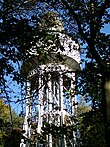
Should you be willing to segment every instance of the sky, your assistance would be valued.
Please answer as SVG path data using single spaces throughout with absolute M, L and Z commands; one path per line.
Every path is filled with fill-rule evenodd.
M 10 93 L 10 98 L 11 96 L 13 100 L 16 101 L 18 98 L 18 96 L 20 100 L 21 98 L 21 91 L 22 93 L 21 88 L 19 84 L 18 86 L 16 82 L 14 82 L 10 83 L 11 90 L 12 89 L 13 89 L 13 93 Z M 11 105 L 13 110 L 14 110 L 18 113 L 20 113 L 22 111 L 22 107 L 21 102 L 19 103 L 12 102 Z M 104 28 L 100 30 L 103 32 L 107 34 L 110 34 L 110 24 L 108 24 L 104 25 Z M 110 10 L 109 11 L 110 13 Z
M 102 30 L 101 28 L 101 31 L 107 34 L 110 34 L 110 24 L 106 24 Z
M 16 83 L 16 82 L 13 83 L 9 86 L 13 89 L 13 93 L 9 95 L 13 98 L 11 99 L 14 99 L 16 101 L 19 96 L 19 99 L 21 99 L 21 88 L 19 84 L 19 87 Z M 20 113 L 22 111 L 22 107 L 21 102 L 19 103 L 13 103 L 15 102 L 11 103 L 12 107 L 12 109 L 16 111 L 18 113 Z M 103 29 L 102 28 L 102 32 L 107 33 L 105 34 L 110 34 L 110 23 L 109 25 L 105 25 Z M 16 97 L 15 98 L 15 96 L 16 96 Z

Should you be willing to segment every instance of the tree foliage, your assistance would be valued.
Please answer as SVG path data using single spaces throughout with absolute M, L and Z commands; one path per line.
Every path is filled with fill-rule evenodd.
M 15 145 L 19 146 L 20 140 L 22 136 L 21 132 L 22 130 L 22 117 L 19 117 L 15 111 L 11 112 L 11 115 L 10 112 L 10 106 L 6 104 L 5 103 L 3 99 L 0 99 L 0 147 L 6 147 L 4 146 L 9 147 L 7 146 L 11 147 L 13 143 L 13 145 L 17 144 Z M 13 123 L 12 121 L 13 119 Z
M 54 43 L 59 47 L 59 43 L 54 41 L 56 36 L 50 35 L 47 31 L 47 27 L 44 22 L 44 27 L 40 28 L 39 25 L 41 23 L 42 15 L 40 14 L 50 11 L 56 12 L 60 17 L 63 23 L 64 27 L 64 33 L 68 34 L 73 39 L 77 40 L 81 46 L 82 57 L 84 54 L 85 56 L 82 61 L 85 66 L 83 68 L 77 80 L 76 91 L 77 93 L 82 95 L 87 102 L 92 101 L 92 110 L 84 115 L 83 117 L 81 129 L 86 131 L 86 135 L 83 133 L 82 138 L 87 138 L 86 145 L 92 144 L 96 133 L 100 139 L 99 131 L 95 131 L 99 127 L 98 125 L 102 126 L 106 123 L 110 124 L 109 108 L 110 106 L 109 101 L 109 97 L 110 83 L 109 85 L 110 77 L 110 35 L 102 31 L 105 25 L 110 23 L 110 4 L 108 0 L 60 0 L 55 1 L 53 0 L 41 0 L 13 1 L 1 0 L 1 19 L 0 23 L 1 27 L 1 46 L 0 44 L 1 52 L 0 63 L 1 71 L 0 69 L 1 79 L 1 91 L 7 91 L 6 76 L 11 75 L 12 79 L 15 80 L 20 81 L 21 77 L 20 72 L 18 72 L 18 68 L 14 67 L 16 63 L 19 68 L 19 61 L 23 61 L 26 59 L 34 57 L 36 55 L 30 53 L 34 47 L 37 51 L 37 57 L 39 61 L 45 62 L 46 55 L 51 52 L 52 48 L 46 52 L 45 52 L 44 48 L 50 44 L 49 39 L 53 39 Z M 108 142 L 108 147 L 110 143 L 108 139 L 107 139 L 110 135 L 108 128 L 107 127 L 106 135 L 106 139 Z M 35 43 L 40 41 L 43 41 L 43 46 L 39 48 L 38 44 Z M 51 18 L 47 19 L 48 24 L 50 23 L 50 19 Z M 103 137 L 104 128 L 103 126 L 102 137 Z M 87 133 L 91 133 L 88 137 Z M 100 140 L 100 144 L 104 144 Z M 93 123 L 90 122 L 91 118 Z M 92 140 L 91 142 L 87 142 L 87 141 Z M 94 147 L 99 145 L 95 144 Z M 55 25 L 53 22 L 51 25 Z M 87 124 L 84 127 L 83 124 Z
M 88 146 L 92 147 L 93 145 L 93 147 L 100 146 L 104 147 L 106 146 L 105 137 L 104 139 L 105 135 L 104 126 L 103 115 L 101 111 L 98 107 L 94 110 L 91 106 L 91 104 L 89 104 L 89 105 L 85 103 L 85 100 L 81 98 L 78 106 L 78 122 L 77 126 L 80 133 L 80 135 L 78 139 L 77 137 L 77 141 L 80 142 L 80 146 L 84 147 Z
M 64 0 L 60 0 L 56 2 L 52 0 L 48 1 L 45 0 L 45 3 L 53 9 L 53 11 L 57 11 L 60 15 L 64 24 L 64 25 L 66 32 L 75 37 L 84 47 L 85 48 L 81 50 L 87 55 L 84 59 L 85 63 L 85 65 L 84 69 L 81 74 L 81 78 L 79 79 L 78 88 L 79 93 L 83 95 L 87 102 L 88 101 L 92 100 L 92 108 L 94 112 L 96 108 L 99 108 L 101 113 L 104 118 L 105 123 L 109 123 L 109 106 L 110 108 L 109 101 L 109 97 L 110 97 L 109 93 L 110 87 L 109 89 L 109 84 L 105 83 L 109 83 L 110 77 L 109 78 L 110 72 L 110 62 L 109 64 L 110 58 L 110 34 L 106 34 L 106 33 L 102 31 L 102 29 L 105 25 L 110 23 L 110 15 L 109 11 L 110 5 L 108 1 L 106 0 L 102 1 L 98 0 L 97 1 L 89 0 L 90 1 L 83 0 L 85 1 L 78 0 L 74 1 Z M 109 136 L 110 135 L 107 130 L 105 137 L 109 145 L 109 140 L 107 140 L 107 136 Z M 108 87 L 105 88 L 105 85 L 108 85 Z

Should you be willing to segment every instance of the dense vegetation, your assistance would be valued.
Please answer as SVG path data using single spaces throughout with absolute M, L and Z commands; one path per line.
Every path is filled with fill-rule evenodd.
M 19 143 L 21 138 L 22 138 L 22 117 L 19 117 L 15 111 L 10 111 L 10 106 L 6 104 L 5 103 L 3 99 L 0 99 L 0 147 L 11 147 L 15 145 L 19 147 Z
M 102 29 L 105 25 L 110 23 L 110 4 L 108 0 L 60 0 L 56 1 L 52 0 L 35 0 L 33 1 L 29 0 L 26 1 L 0 0 L 1 16 L 0 22 L 1 30 L 0 34 L 1 38 L 1 43 L 0 47 L 1 51 L 0 61 L 1 89 L 2 96 L 6 99 L 8 103 L 12 101 L 9 95 L 10 87 L 7 83 L 7 78 L 19 82 L 23 81 L 24 77 L 21 76 L 20 71 L 21 62 L 35 55 L 30 54 L 30 48 L 35 47 L 37 52 L 38 60 L 45 62 L 43 57 L 51 53 L 52 49 L 48 51 L 44 51 L 45 46 L 48 45 L 48 38 L 55 40 L 54 36 L 50 36 L 47 32 L 47 28 L 45 25 L 41 28 L 39 28 L 39 24 L 42 18 L 42 13 L 47 13 L 45 12 L 52 11 L 58 13 L 64 25 L 64 32 L 69 35 L 72 39 L 77 41 L 81 47 L 81 53 L 83 69 L 79 74 L 76 85 L 76 93 L 82 95 L 83 99 L 87 102 L 92 102 L 90 111 L 81 115 L 81 124 L 78 126 L 81 134 L 78 140 L 83 146 L 110 146 L 110 107 L 109 98 L 110 100 L 110 35 L 102 31 Z M 44 46 L 41 48 L 35 43 L 41 40 L 44 42 Z M 56 46 L 60 46 L 58 41 Z M 50 23 L 48 19 L 46 20 Z M 94 139 L 96 141 L 94 144 Z

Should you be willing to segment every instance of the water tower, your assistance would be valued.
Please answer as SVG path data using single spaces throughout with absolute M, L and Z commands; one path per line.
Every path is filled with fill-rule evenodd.
M 30 146 L 28 141 L 32 139 L 32 136 L 36 136 L 35 144 L 33 146 L 39 147 L 42 146 L 50 147 L 55 146 L 55 147 L 60 146 L 65 147 L 67 146 L 66 139 L 67 136 L 63 135 L 57 141 L 50 130 L 49 129 L 47 135 L 43 136 L 41 135 L 46 132 L 42 130 L 49 126 L 51 131 L 52 126 L 61 128 L 64 124 L 66 125 L 70 125 L 75 122 L 70 119 L 76 112 L 76 105 L 74 105 L 76 102 L 76 98 L 77 97 L 73 96 L 74 90 L 74 86 L 73 82 L 75 81 L 75 71 L 80 69 L 79 64 L 80 60 L 79 45 L 74 42 L 71 38 L 64 34 L 64 32 L 62 24 L 58 17 L 58 15 L 54 13 L 48 13 L 43 17 L 40 27 L 44 27 L 48 31 L 55 36 L 57 35 L 57 38 L 59 42 L 61 47 L 63 47 L 63 51 L 54 41 L 50 46 L 44 48 L 44 51 L 53 48 L 51 54 L 47 55 L 46 63 L 39 62 L 37 53 L 34 49 L 34 47 L 32 47 L 30 54 L 34 55 L 34 57 L 29 59 L 30 60 L 24 62 L 22 68 L 22 73 L 27 76 L 27 81 L 26 104 L 25 117 L 24 121 L 23 128 L 25 132 L 24 136 L 27 138 L 28 142 L 26 147 Z M 39 140 L 40 137 L 44 137 L 45 141 L 41 142 Z M 42 41 L 36 44 L 42 45 Z M 49 40 L 50 43 L 54 40 Z M 74 132 L 73 135 L 74 138 Z

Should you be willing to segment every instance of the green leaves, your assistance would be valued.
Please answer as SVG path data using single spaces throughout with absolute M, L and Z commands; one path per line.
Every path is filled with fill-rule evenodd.
M 14 112 L 10 112 L 12 113 L 13 124 L 13 126 L 10 118 L 10 116 L 11 118 L 10 113 L 9 105 L 6 105 L 3 99 L 0 99 L 0 145 L 4 146 L 3 147 L 5 146 L 10 147 L 13 145 L 11 144 L 16 144 L 18 147 L 20 142 L 21 136 L 21 130 L 20 128 L 22 124 L 22 118 L 17 116 L 16 112 L 12 111 Z
M 104 126 L 102 113 L 99 109 L 95 111 L 92 111 L 92 110 L 88 112 L 83 114 L 82 116 L 82 120 L 80 124 L 80 128 L 79 129 L 81 137 L 82 146 L 92 146 L 94 147 L 99 146 L 104 147 L 106 146 L 105 137 L 104 139 L 105 133 L 105 126 Z M 98 140 L 94 142 L 94 139 L 96 139 Z
M 38 62 L 44 64 L 48 61 L 52 51 L 57 48 L 57 50 L 60 49 L 63 53 L 64 47 L 60 43 L 58 36 L 55 33 L 55 29 L 53 32 L 50 28 L 58 25 L 59 21 L 57 18 L 57 22 L 53 16 L 58 17 L 59 15 L 63 23 L 60 23 L 59 31 L 63 31 L 64 34 L 69 34 L 82 45 L 86 46 L 86 54 L 84 59 L 85 65 L 78 78 L 76 84 L 76 93 L 81 94 L 86 101 L 91 103 L 91 111 L 86 113 L 81 116 L 80 133 L 81 131 L 81 142 L 83 142 L 84 146 L 104 146 L 104 133 L 103 128 L 101 131 L 101 126 L 104 128 L 103 120 L 101 119 L 102 113 L 101 109 L 102 105 L 101 104 L 103 97 L 102 89 L 103 85 L 102 80 L 106 73 L 110 70 L 108 65 L 110 58 L 110 35 L 106 35 L 101 29 L 103 28 L 105 24 L 109 24 L 110 20 L 110 16 L 108 8 L 110 7 L 109 0 L 99 0 L 95 1 L 91 0 L 56 0 L 58 1 L 52 0 L 25 1 L 26 2 L 18 1 L 10 1 L 1 1 L 1 20 L 0 22 L 1 30 L 0 34 L 1 38 L 1 47 L 0 45 L 1 52 L 0 63 L 1 71 L 0 69 L 1 79 L 2 91 L 6 91 L 8 94 L 6 82 L 7 82 L 6 77 L 11 74 L 11 79 L 18 82 L 24 81 L 23 80 L 20 73 L 21 66 L 21 62 L 27 61 L 27 67 L 30 67 L 30 59 L 32 62 L 32 68 L 38 66 Z M 47 123 L 44 133 L 49 133 L 49 131 L 59 137 L 61 132 L 62 131 L 67 133 L 65 134 L 71 138 L 72 137 L 68 135 L 68 131 L 71 135 L 73 129 L 64 127 L 63 129 L 55 126 L 50 126 Z M 61 63 L 63 59 L 59 52 L 56 56 Z M 66 92 L 66 97 L 69 97 L 70 92 L 68 89 Z M 94 138 L 98 138 L 97 144 L 94 144 Z M 1 126 L 3 126 L 3 116 L 1 116 Z M 83 112 L 86 108 L 82 106 L 81 111 Z M 64 83 L 68 86 L 68 81 Z M 42 16 L 43 11 L 46 15 Z M 64 24 L 64 30 L 61 28 Z

